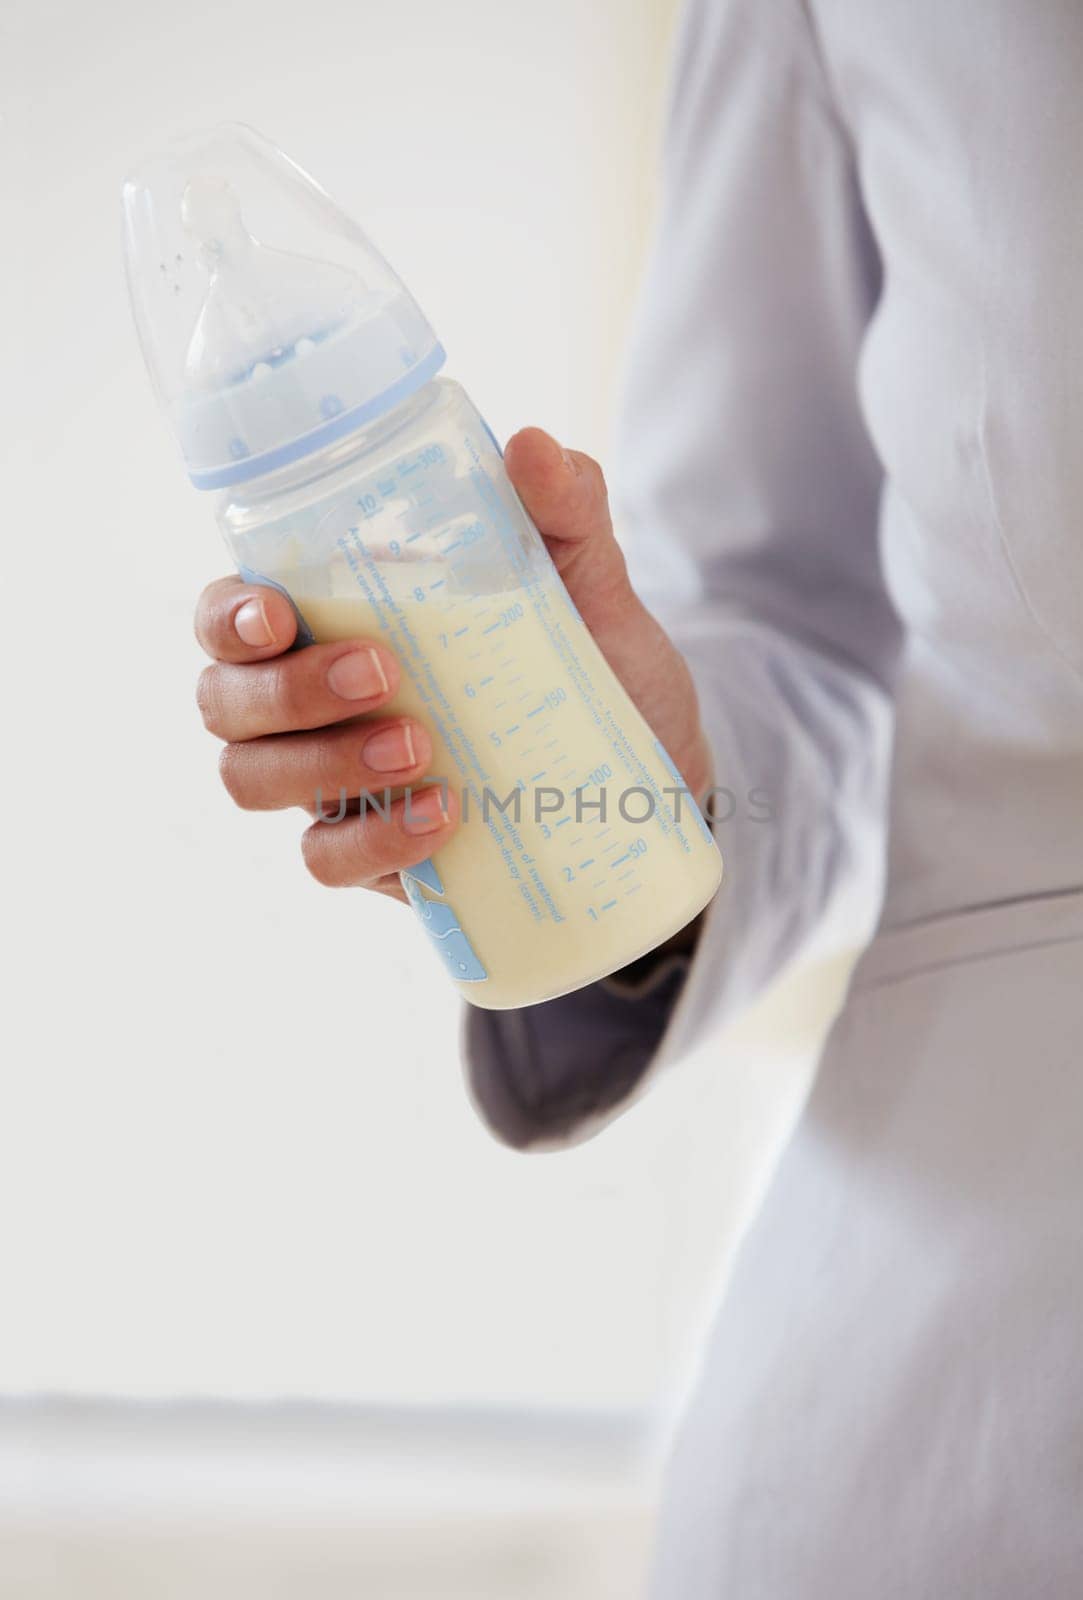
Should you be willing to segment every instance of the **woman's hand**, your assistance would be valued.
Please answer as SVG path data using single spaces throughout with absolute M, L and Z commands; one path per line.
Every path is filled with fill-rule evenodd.
M 238 806 L 256 811 L 297 806 L 315 816 L 317 790 L 333 814 L 342 790 L 350 797 L 418 784 L 427 772 L 433 746 L 425 726 L 411 717 L 385 713 L 399 683 L 399 667 L 392 652 L 376 639 L 358 638 L 287 653 L 296 635 L 296 620 L 288 601 L 276 590 L 229 577 L 210 584 L 198 602 L 195 627 L 200 643 L 214 662 L 200 677 L 197 698 L 207 728 L 225 742 L 220 764 L 223 783 Z M 709 757 L 690 675 L 678 651 L 632 590 L 622 554 L 614 537 L 603 474 L 593 459 L 561 448 L 541 430 L 527 428 L 510 440 L 505 458 L 510 477 L 539 530 L 579 612 L 629 694 L 672 756 L 692 794 L 700 795 L 710 782 Z M 397 874 L 438 851 L 457 826 L 456 799 L 450 786 L 430 785 L 395 802 L 386 817 L 371 806 L 332 825 L 314 821 L 301 841 L 306 865 L 317 881 L 330 886 L 363 886 L 404 899 Z

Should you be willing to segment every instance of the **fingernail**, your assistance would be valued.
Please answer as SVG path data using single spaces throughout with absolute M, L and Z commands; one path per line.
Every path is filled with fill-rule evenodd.
M 371 769 L 380 773 L 402 771 L 415 765 L 416 761 L 413 738 L 409 727 L 401 725 L 384 729 L 371 736 L 362 746 L 362 760 Z
M 348 700 L 368 699 L 388 691 L 389 685 L 378 652 L 370 647 L 350 652 L 336 659 L 327 671 L 327 683 L 334 693 Z
M 239 607 L 233 618 L 233 625 L 236 633 L 243 643 L 253 648 L 266 647 L 274 642 L 275 636 L 270 624 L 263 601 L 256 598 L 250 598 Z
M 560 452 L 564 463 L 575 475 L 579 475 L 579 467 L 572 454 L 562 446 Z
M 438 787 L 424 790 L 419 795 L 408 790 L 405 797 L 402 828 L 411 834 L 426 834 L 443 826 L 447 819 L 442 788 Z

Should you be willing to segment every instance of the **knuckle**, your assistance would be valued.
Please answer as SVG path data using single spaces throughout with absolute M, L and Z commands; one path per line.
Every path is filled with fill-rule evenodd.
M 371 812 L 359 816 L 355 815 L 336 823 L 333 813 L 312 823 L 302 835 L 301 846 L 305 866 L 312 877 L 325 887 L 371 886 L 373 880 L 385 874 L 397 872 L 397 863 L 383 859 L 389 852 L 384 848 L 387 825 Z
M 329 837 L 330 826 L 323 822 L 315 822 L 306 829 L 301 840 L 302 857 L 307 870 L 317 883 L 325 887 L 338 887 L 344 883 L 341 860 Z
M 193 630 L 197 641 L 204 650 L 210 653 L 211 637 L 211 630 L 208 624 L 210 612 L 209 601 L 209 589 L 204 589 L 198 598 L 193 613 Z
M 584 478 L 591 493 L 601 500 L 607 499 L 607 487 L 603 469 L 596 459 L 588 455 L 582 455 L 581 460 L 581 473 Z
M 310 707 L 305 687 L 294 668 L 301 657 L 292 657 L 265 662 L 261 668 L 260 675 L 264 713 L 268 722 L 273 726 L 288 727 L 304 727 Z
M 316 730 L 304 736 L 307 747 L 306 767 L 309 773 L 314 799 L 317 794 L 327 803 L 333 805 L 337 800 L 341 789 L 349 790 L 351 785 L 344 782 L 342 742 L 330 731 Z
M 227 793 L 234 803 L 243 809 L 248 809 L 247 761 L 244 747 L 233 743 L 226 743 L 220 752 L 218 766 L 220 779 Z
M 219 656 L 223 642 L 223 628 L 221 618 L 221 608 L 224 591 L 231 589 L 235 579 L 218 579 L 205 586 L 197 599 L 193 617 L 193 625 L 196 639 L 205 652 L 215 658 Z
M 222 725 L 222 709 L 221 676 L 216 666 L 204 667 L 197 680 L 196 687 L 196 700 L 205 728 L 212 733 L 217 734 Z

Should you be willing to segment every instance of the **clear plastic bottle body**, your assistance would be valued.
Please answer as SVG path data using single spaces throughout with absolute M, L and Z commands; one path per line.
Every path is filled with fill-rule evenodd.
M 402 876 L 406 890 L 447 969 L 468 1001 L 496 1009 L 551 999 L 622 967 L 687 924 L 713 896 L 721 876 L 720 854 L 672 763 L 614 675 L 579 617 L 507 477 L 496 441 L 459 384 L 435 379 L 380 421 L 283 470 L 224 491 L 217 511 L 233 560 L 244 574 L 276 584 L 289 594 L 312 640 L 377 636 L 397 653 L 403 677 L 391 709 L 420 717 L 434 734 L 431 776 L 452 786 L 464 817 L 458 832 L 430 861 Z M 322 796 L 323 815 L 336 816 L 340 797 Z

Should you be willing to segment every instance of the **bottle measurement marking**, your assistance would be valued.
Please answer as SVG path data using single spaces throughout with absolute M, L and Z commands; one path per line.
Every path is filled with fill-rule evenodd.
M 480 644 L 464 658 L 473 664 L 488 655 L 492 665 L 482 678 L 464 686 L 469 697 L 476 698 L 481 690 L 496 685 L 498 700 L 490 703 L 492 720 L 486 731 L 496 746 L 506 741 L 503 762 L 512 755 L 520 763 L 538 747 L 553 758 L 553 767 L 545 766 L 530 775 L 528 782 L 539 785 L 555 769 L 557 781 L 572 795 L 591 790 L 596 783 L 603 789 L 612 770 L 604 762 L 592 771 L 591 778 L 570 788 L 576 769 L 568 760 L 569 751 L 560 733 L 552 736 L 552 716 L 566 697 L 559 681 L 538 702 L 536 680 L 534 689 L 503 633 L 525 614 L 517 602 L 508 603 L 508 595 L 474 597 L 457 591 L 456 586 L 469 588 L 471 575 L 464 564 L 447 563 L 452 585 L 437 604 L 450 624 L 465 610 L 475 621 L 447 631 L 453 640 L 463 640 L 475 624 Z M 593 883 L 591 891 L 606 887 L 609 897 L 604 903 L 578 907 L 573 914 L 596 921 L 619 903 L 615 896 L 627 897 L 643 888 L 636 858 L 643 849 L 628 848 L 628 830 L 606 823 L 603 815 L 587 831 L 598 854 L 578 858 L 578 849 L 588 836 L 582 831 L 574 837 L 564 836 L 564 866 L 552 868 L 567 886 L 597 865 L 604 875 Z M 480 538 L 482 530 L 461 532 L 455 528 L 433 535 L 434 546 L 445 557 Z M 537 817 L 545 838 L 555 839 L 556 831 L 580 819 L 569 814 L 547 822 Z M 512 723 L 502 726 L 494 714 L 511 703 L 515 706 Z M 444 586 L 443 581 L 429 584 L 425 592 L 415 590 L 418 601 Z M 527 745 L 517 745 L 512 742 L 530 721 Z M 514 779 L 517 788 L 526 790 L 527 780 L 521 775 Z M 437 635 L 446 648 L 448 635 Z M 563 758 L 566 766 L 557 769 L 556 762 Z M 536 600 L 533 609 L 542 610 Z

